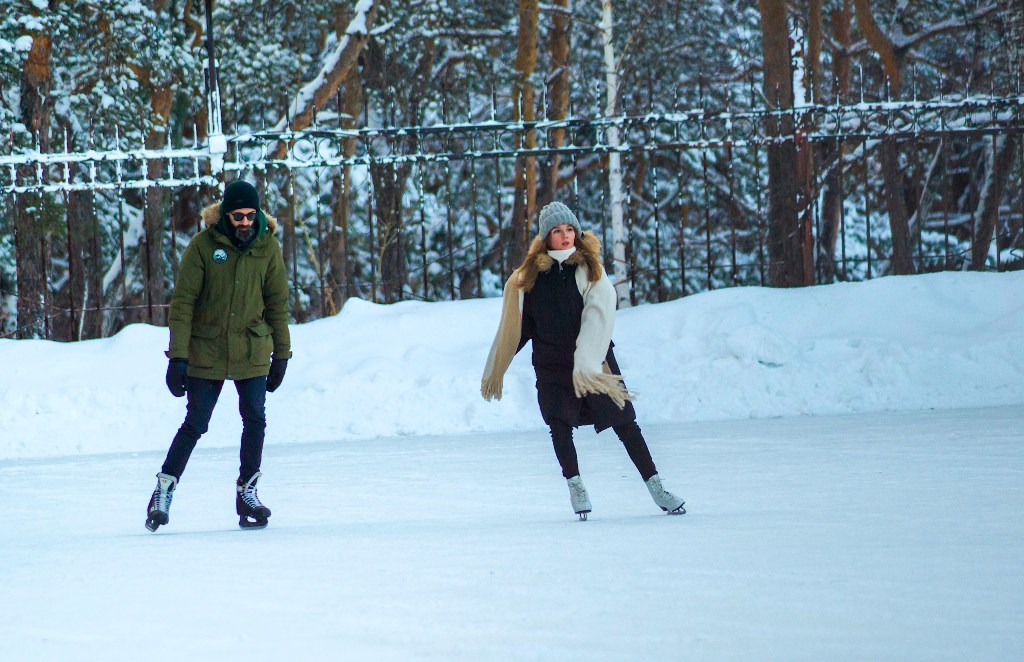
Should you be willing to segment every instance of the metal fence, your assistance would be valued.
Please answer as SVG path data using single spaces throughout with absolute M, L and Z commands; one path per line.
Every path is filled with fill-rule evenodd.
M 910 207 L 916 271 L 1020 268 L 1024 251 L 1024 149 L 1024 95 L 994 94 L 804 106 L 782 112 L 705 107 L 619 116 L 516 122 L 498 120 L 494 98 L 468 113 L 465 121 L 401 127 L 343 129 L 321 123 L 299 132 L 246 131 L 193 139 L 188 145 L 158 151 L 127 145 L 117 136 L 89 135 L 86 147 L 63 143 L 57 151 L 7 149 L 0 157 L 0 205 L 13 211 L 18 197 L 30 195 L 58 219 L 44 236 L 46 292 L 51 293 L 35 335 L 71 339 L 66 332 L 54 333 L 54 321 L 70 316 L 72 330 L 85 314 L 104 315 L 103 335 L 130 321 L 157 321 L 167 298 L 140 295 L 140 282 L 160 278 L 169 292 L 180 251 L 198 226 L 197 211 L 224 180 L 243 175 L 259 182 L 268 209 L 282 216 L 284 246 L 292 278 L 294 317 L 302 321 L 334 313 L 347 295 L 385 301 L 410 298 L 432 300 L 494 295 L 512 268 L 503 245 L 514 214 L 523 213 L 525 193 L 515 182 L 516 165 L 532 158 L 541 170 L 556 168 L 559 191 L 540 191 L 539 198 L 559 197 L 575 208 L 585 228 L 594 230 L 609 247 L 607 154 L 622 154 L 627 226 L 627 273 L 634 302 L 662 301 L 717 287 L 766 284 L 767 147 L 775 141 L 794 141 L 810 171 L 793 175 L 807 180 L 806 213 L 814 240 L 817 282 L 867 279 L 889 272 L 890 239 L 879 173 L 879 147 L 888 140 L 898 145 Z M 995 231 L 984 265 L 970 264 L 978 209 L 995 176 L 1003 181 Z M 143 190 L 170 188 L 177 198 L 166 201 L 164 242 L 140 237 L 138 220 L 148 202 Z M 69 220 L 75 204 L 88 204 L 98 241 L 87 264 L 75 264 Z M 0 266 L 7 322 L 0 310 L 0 334 L 13 335 L 15 255 L 10 221 L 0 226 L 0 248 L 8 247 L 8 263 Z M 103 273 L 101 298 L 58 296 L 76 269 Z M 164 273 L 146 273 L 147 260 L 131 256 L 154 245 L 165 252 Z M 398 245 L 400 283 L 387 283 L 386 251 Z M 381 212 L 382 188 L 392 186 L 399 205 L 396 219 Z M 782 114 L 797 128 L 790 136 L 772 136 L 767 125 Z M 174 206 L 186 205 L 194 226 L 174 222 Z M 1008 142 L 1016 151 L 1000 173 L 993 171 Z M 622 143 L 612 146 L 604 139 L 610 126 L 618 127 Z M 146 175 L 158 161 L 160 176 Z

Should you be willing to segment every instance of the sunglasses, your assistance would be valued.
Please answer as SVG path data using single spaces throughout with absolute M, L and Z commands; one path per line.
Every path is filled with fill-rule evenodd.
M 258 210 L 246 213 L 238 212 L 229 212 L 228 215 L 231 220 L 237 223 L 240 223 L 244 221 L 255 222 L 257 218 Z

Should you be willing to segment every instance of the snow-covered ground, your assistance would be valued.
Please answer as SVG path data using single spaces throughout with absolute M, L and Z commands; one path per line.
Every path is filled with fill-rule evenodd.
M 0 340 L 0 655 L 11 660 L 136 660 L 159 654 L 179 659 L 638 659 L 1022 659 L 1024 646 L 1024 274 L 942 274 L 788 291 L 735 288 L 619 313 L 615 342 L 652 451 L 668 487 L 687 498 L 688 515 L 670 518 L 658 512 L 614 435 L 578 432 L 580 462 L 595 509 L 588 522 L 576 522 L 535 403 L 528 354 L 516 358 L 501 403 L 485 403 L 476 390 L 498 311 L 497 300 L 381 307 L 353 300 L 337 318 L 293 328 L 295 355 L 282 389 L 268 397 L 268 434 L 261 494 L 275 512 L 268 530 L 241 532 L 233 509 L 238 427 L 234 393 L 226 389 L 210 432 L 202 439 L 175 497 L 170 524 L 152 535 L 143 528 L 146 499 L 185 404 L 163 389 L 165 330 L 137 326 L 110 339 L 71 344 Z
M 1024 403 L 1024 272 L 1001 274 L 947 273 L 793 290 L 738 287 L 618 312 L 615 336 L 616 354 L 630 388 L 637 393 L 641 424 Z M 528 348 L 511 364 L 502 402 L 486 402 L 479 397 L 480 374 L 498 321 L 499 298 L 445 303 L 410 302 L 387 306 L 351 299 L 336 317 L 292 328 L 294 354 L 282 389 L 268 396 L 268 444 L 277 444 L 412 435 L 534 430 L 541 426 Z M 185 400 L 171 397 L 164 386 L 166 329 L 134 324 L 112 338 L 71 344 L 0 339 L 0 459 L 165 449 L 184 416 Z M 238 416 L 232 388 L 227 389 L 201 446 L 231 446 L 238 442 Z

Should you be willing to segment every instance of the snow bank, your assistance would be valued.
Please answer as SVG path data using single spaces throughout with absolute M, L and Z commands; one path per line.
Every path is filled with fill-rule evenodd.
M 733 288 L 618 312 L 615 350 L 630 388 L 638 393 L 639 422 L 673 422 L 1024 403 L 1024 274 L 943 273 L 792 290 Z M 268 442 L 272 444 L 403 435 L 504 432 L 540 428 L 528 348 L 512 363 L 502 402 L 484 402 L 478 394 L 479 378 L 499 313 L 500 299 L 436 303 L 410 302 L 386 306 L 351 299 L 337 317 L 292 327 L 294 354 L 283 387 L 268 397 Z M 163 384 L 167 329 L 133 324 L 113 338 L 66 344 L 44 341 L 0 340 L 0 459 L 165 449 L 184 416 L 185 400 L 171 397 Z M 202 445 L 208 447 L 237 445 L 239 427 L 236 396 L 228 383 Z

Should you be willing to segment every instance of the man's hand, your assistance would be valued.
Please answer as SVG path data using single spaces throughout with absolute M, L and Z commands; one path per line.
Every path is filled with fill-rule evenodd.
M 166 383 L 169 390 L 174 397 L 183 397 L 187 391 L 188 368 L 188 360 L 181 358 L 172 358 L 169 362 L 166 374 Z
M 288 359 L 283 359 L 273 358 L 271 364 L 267 380 L 267 385 L 266 390 L 273 393 L 282 383 L 286 371 Z

